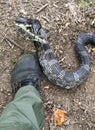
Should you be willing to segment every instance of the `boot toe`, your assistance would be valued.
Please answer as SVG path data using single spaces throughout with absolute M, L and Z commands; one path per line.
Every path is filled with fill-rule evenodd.
M 13 84 L 19 84 L 19 83 L 24 81 L 27 80 L 31 80 L 31 83 L 34 79 L 38 79 L 36 80 L 40 79 L 41 71 L 41 69 L 39 63 L 38 58 L 36 54 L 27 54 L 25 55 L 19 59 L 14 68 L 12 74 L 12 79 L 11 77 L 12 81 L 12 85 L 13 83 L 12 87 L 16 87 L 16 88 L 18 87 Z

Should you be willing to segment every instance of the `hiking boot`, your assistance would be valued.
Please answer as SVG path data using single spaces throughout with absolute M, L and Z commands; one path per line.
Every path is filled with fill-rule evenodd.
M 31 85 L 38 89 L 40 85 L 40 82 L 41 70 L 37 56 L 34 54 L 29 54 L 25 55 L 19 59 L 19 60 L 16 64 L 13 70 L 12 75 L 12 83 L 13 93 L 15 94 L 18 90 L 18 89 L 27 85 Z

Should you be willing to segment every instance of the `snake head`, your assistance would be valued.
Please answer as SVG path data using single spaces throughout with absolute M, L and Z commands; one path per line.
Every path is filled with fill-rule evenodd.
M 47 29 L 43 28 L 42 27 L 40 21 L 36 19 L 32 18 L 28 19 L 28 18 L 21 17 L 17 17 L 16 20 L 16 24 L 17 30 L 19 30 L 26 38 L 28 36 L 26 32 L 27 32 L 27 30 L 31 33 L 32 33 L 39 36 L 40 38 L 47 39 L 49 36 L 49 31 Z
M 41 25 L 39 21 L 36 19 L 30 19 L 22 17 L 17 17 L 16 20 L 16 26 L 18 30 L 22 33 L 25 33 L 21 31 L 22 29 L 22 28 L 27 30 L 31 32 L 31 33 L 38 34 L 40 29 L 41 29 Z

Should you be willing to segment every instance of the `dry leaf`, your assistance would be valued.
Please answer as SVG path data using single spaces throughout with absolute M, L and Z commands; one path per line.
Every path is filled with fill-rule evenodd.
M 59 125 L 57 126 L 63 126 L 61 125 L 67 121 L 66 114 L 67 112 L 60 109 L 56 109 L 58 110 L 55 110 L 51 117 L 51 119 L 50 119 L 55 126 Z
M 14 3 L 18 2 L 16 1 L 18 0 L 13 0 Z

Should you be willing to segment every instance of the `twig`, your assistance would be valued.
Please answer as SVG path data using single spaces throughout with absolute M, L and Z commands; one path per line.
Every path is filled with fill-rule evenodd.
M 3 37 L 1 41 L 0 40 L 1 44 L 5 39 L 7 35 L 6 33 L 8 29 L 8 28 L 5 29 L 5 33 L 4 31 L 2 36 L 2 33 L 1 36 Z
M 24 51 L 24 48 L 23 48 L 13 40 L 8 38 L 8 37 L 5 38 L 12 44 L 16 46 L 23 51 Z
M 59 59 L 59 63 L 63 62 L 65 58 L 65 57 L 60 60 Z
M 36 14 L 40 12 L 48 6 L 48 4 L 43 5 L 40 9 L 39 8 L 36 12 Z
M 43 19 L 49 23 L 49 19 L 48 19 L 44 16 L 42 16 Z
M 8 42 L 8 44 L 12 49 L 13 47 L 13 45 L 8 41 L 9 40 L 5 38 L 4 40 L 5 40 L 7 44 Z

